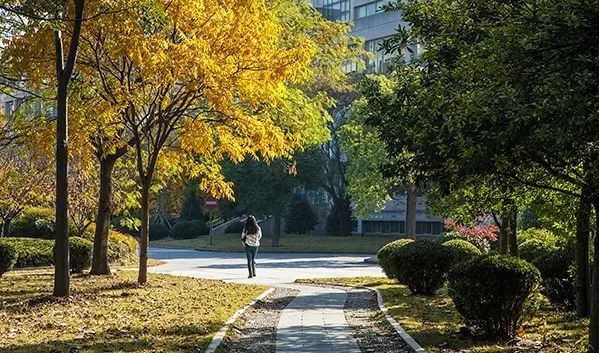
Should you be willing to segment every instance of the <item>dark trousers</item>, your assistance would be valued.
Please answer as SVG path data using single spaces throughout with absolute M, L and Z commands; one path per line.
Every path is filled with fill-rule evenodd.
M 245 245 L 245 250 L 247 261 L 248 270 L 250 275 L 255 276 L 255 261 L 256 255 L 258 251 L 258 246 L 253 246 Z

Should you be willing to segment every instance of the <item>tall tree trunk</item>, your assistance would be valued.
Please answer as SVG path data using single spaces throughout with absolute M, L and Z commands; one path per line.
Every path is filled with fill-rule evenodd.
M 417 205 L 417 192 L 418 190 L 416 185 L 412 184 L 408 184 L 406 187 L 407 191 L 406 220 L 405 218 L 406 228 L 406 234 L 413 236 L 417 235 L 416 234 L 416 227 Z
M 98 207 L 96 221 L 96 226 L 94 238 L 94 246 L 92 260 L 92 267 L 90 273 L 93 275 L 107 275 L 111 274 L 108 262 L 108 235 L 112 210 L 112 175 L 116 161 L 118 157 L 113 155 L 100 160 L 100 181 Z
M 3 221 L 2 227 L 0 233 L 0 238 L 3 237 L 9 236 L 10 234 L 10 226 L 12 219 L 11 217 L 6 217 Z
M 337 209 L 338 210 L 339 224 L 339 236 L 350 236 L 352 231 L 351 226 L 351 203 L 348 197 L 340 199 Z
M 54 30 L 55 63 L 57 87 L 56 101 L 57 105 L 56 158 L 56 206 L 55 225 L 56 229 L 54 251 L 55 269 L 53 294 L 60 297 L 69 296 L 70 292 L 70 286 L 68 232 L 68 182 L 67 178 L 68 156 L 68 89 L 75 66 L 84 14 L 85 0 L 74 0 L 74 19 L 72 23 L 72 29 L 68 52 L 65 59 L 65 54 L 63 44 L 62 32 L 59 28 Z M 57 12 L 57 18 L 61 18 L 63 13 Z
M 589 353 L 599 353 L 599 261 L 594 261 L 593 264 L 592 276 L 590 317 L 589 334 Z M 599 195 L 594 194 L 592 198 L 592 203 L 596 216 L 599 216 Z M 594 236 L 594 248 L 599 250 L 599 236 Z M 599 221 L 595 227 L 599 228 Z
M 579 317 L 588 317 L 589 313 L 589 296 L 590 276 L 589 253 L 591 205 L 587 189 L 583 188 L 576 216 L 576 312 Z
M 517 209 L 514 205 L 509 211 L 509 217 L 508 240 L 508 248 L 510 256 L 519 257 L 518 251 L 517 232 Z
M 56 230 L 54 250 L 55 271 L 54 282 L 54 288 L 53 295 L 61 297 L 70 295 L 70 286 L 68 232 L 68 182 L 67 177 L 68 155 L 68 128 L 67 111 L 68 107 L 67 84 L 67 80 L 62 78 L 58 80 L 57 101 L 56 161 L 56 203 L 55 226 Z
M 276 212 L 273 216 L 273 233 L 271 242 L 271 246 L 274 247 L 279 247 L 280 243 L 281 229 L 281 214 L 280 212 Z
M 150 182 L 146 180 L 142 180 L 141 193 L 141 213 L 140 246 L 138 282 L 139 284 L 143 284 L 147 283 L 148 254 L 149 234 L 149 204 Z
M 504 255 L 508 254 L 507 253 L 507 231 L 506 233 L 507 225 L 507 221 L 504 214 L 501 215 L 501 220 L 497 219 L 496 215 L 493 212 L 493 218 L 496 225 L 499 229 L 500 231 L 498 237 L 499 243 L 498 250 L 499 254 Z

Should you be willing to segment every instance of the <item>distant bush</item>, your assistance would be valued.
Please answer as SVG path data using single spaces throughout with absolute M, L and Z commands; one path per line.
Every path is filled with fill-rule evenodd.
M 572 246 L 562 246 L 534 259 L 532 263 L 538 268 L 541 274 L 543 287 L 542 291 L 552 303 L 565 307 L 567 309 L 573 309 L 575 306 L 576 298 L 574 270 L 575 262 L 575 255 Z
M 242 222 L 237 221 L 233 221 L 225 227 L 225 233 L 230 234 L 241 234 L 243 230 L 244 226 L 244 223 Z
M 516 335 L 521 324 L 525 304 L 540 281 L 539 271 L 531 264 L 521 259 L 509 256 L 499 255 L 477 257 L 464 263 L 456 265 L 449 273 L 449 293 L 458 311 L 464 319 L 466 324 L 480 330 L 489 337 L 496 339 L 512 338 Z
M 483 254 L 489 253 L 491 246 L 490 242 L 486 239 L 482 238 L 471 239 L 460 233 L 456 231 L 449 231 L 444 233 L 442 239 L 441 237 L 441 242 L 444 243 L 455 240 L 460 240 L 465 241 L 473 245 Z
M 525 241 L 519 245 L 519 256 L 523 259 L 527 261 L 532 263 L 538 258 L 543 257 L 557 250 L 557 247 L 554 246 L 539 239 L 530 239 Z
M 310 204 L 304 196 L 298 195 L 294 195 L 293 199 L 289 205 L 288 210 L 285 215 L 285 233 L 290 234 L 304 234 L 313 231 L 318 223 L 317 217 Z
M 432 295 L 444 285 L 448 269 L 451 263 L 451 257 L 447 249 L 437 242 L 428 240 L 418 240 L 400 247 L 394 251 L 392 256 L 393 266 L 397 266 L 397 277 L 402 283 L 406 285 L 413 294 Z
M 34 238 L 5 238 L 0 241 L 12 245 L 17 252 L 18 256 L 15 268 L 50 266 L 53 264 L 53 246 L 54 242 L 53 240 L 49 240 Z
M 86 239 L 78 237 L 70 237 L 69 240 L 70 262 L 70 267 L 72 271 L 76 273 L 80 273 L 91 266 L 91 260 L 93 248 L 93 243 Z
M 154 223 L 154 222 L 149 224 L 149 236 L 150 240 L 156 240 L 165 238 L 169 236 L 170 232 L 169 228 L 166 226 L 160 223 Z
M 389 243 L 384 246 L 379 250 L 377 255 L 378 263 L 383 270 L 387 277 L 391 279 L 397 279 L 397 271 L 395 267 L 397 261 L 392 261 L 392 256 L 395 250 L 401 247 L 414 241 L 413 239 L 398 239 L 400 240 L 393 241 Z
M 196 223 L 192 221 L 184 221 L 178 223 L 171 229 L 170 233 L 170 237 L 177 239 L 190 239 L 195 238 L 202 235 L 202 228 Z
M 545 229 L 537 228 L 527 228 L 529 229 L 519 231 L 517 237 L 520 244 L 530 241 L 534 241 L 538 243 L 542 243 L 548 246 L 557 246 L 561 239 L 557 235 L 550 231 Z
M 451 259 L 451 266 L 461 263 L 476 257 L 482 255 L 482 253 L 477 247 L 470 243 L 464 240 L 459 239 L 455 239 L 446 242 L 441 245 L 446 248 L 449 255 Z
M 10 270 L 15 264 L 18 258 L 18 254 L 14 246 L 10 244 L 2 242 L 0 239 L 0 277 L 6 272 Z
M 55 217 L 53 209 L 45 208 L 39 208 L 35 207 L 26 209 L 22 214 L 14 219 L 11 223 L 10 235 L 14 237 L 28 237 L 48 239 L 54 239 L 55 235 Z

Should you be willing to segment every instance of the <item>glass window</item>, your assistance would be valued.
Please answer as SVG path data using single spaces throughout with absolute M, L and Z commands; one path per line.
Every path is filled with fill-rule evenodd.
M 375 1 L 362 5 L 358 6 L 354 8 L 354 18 L 357 19 L 373 15 L 380 12 L 384 11 L 381 7 L 388 3 L 387 1 L 379 0 L 380 1 Z

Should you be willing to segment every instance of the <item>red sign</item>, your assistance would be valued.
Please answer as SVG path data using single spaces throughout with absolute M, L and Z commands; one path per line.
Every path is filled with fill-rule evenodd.
M 217 209 L 218 207 L 218 199 L 209 196 L 205 198 L 204 203 L 204 207 L 208 209 Z

